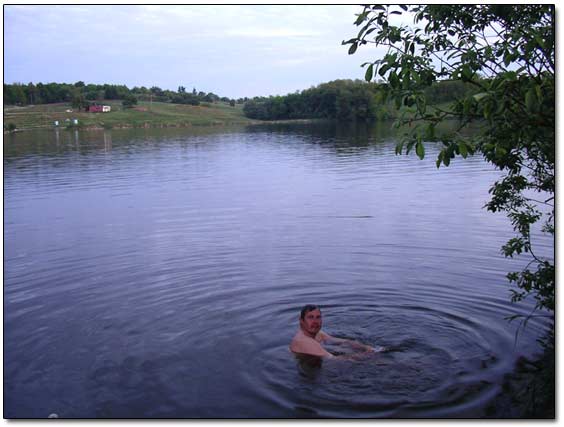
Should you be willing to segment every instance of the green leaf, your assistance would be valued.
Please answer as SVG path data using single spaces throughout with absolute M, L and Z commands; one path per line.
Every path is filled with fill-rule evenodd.
M 506 155 L 507 154 L 507 150 L 502 147 L 498 146 L 496 146 L 495 149 L 495 153 L 497 157 L 502 157 Z
M 388 78 L 390 85 L 393 89 L 397 88 L 399 84 L 399 80 L 397 75 L 395 72 L 391 72 Z
M 373 64 L 370 64 L 367 68 L 365 75 L 365 80 L 367 81 L 371 81 L 373 76 Z
M 474 155 L 475 151 L 475 148 L 472 143 L 468 142 L 466 142 L 465 145 L 467 149 L 469 155 Z
M 402 141 L 396 144 L 395 153 L 397 155 L 401 155 L 403 148 L 404 142 Z
M 464 98 L 463 109 L 463 113 L 464 115 L 468 115 L 469 114 L 472 107 L 472 102 L 471 98 L 466 98 L 465 100 Z
M 435 124 L 431 124 L 428 124 L 425 129 L 425 135 L 426 139 L 430 140 L 434 140 L 435 138 Z
M 378 70 L 378 74 L 383 77 L 384 77 L 385 74 L 390 68 L 389 64 L 385 64 Z
M 545 41 L 540 34 L 535 34 L 534 37 L 535 40 L 538 45 L 541 49 L 545 49 L 546 43 Z
M 400 109 L 401 105 L 401 101 L 402 101 L 400 97 L 398 96 L 396 96 L 394 101 L 395 103 L 395 105 L 396 109 Z
M 416 145 L 416 153 L 419 158 L 422 159 L 424 158 L 425 152 L 424 146 L 422 142 L 418 141 Z
M 539 101 L 539 103 L 542 103 L 543 99 L 542 89 L 540 85 L 535 85 L 535 90 L 537 98 Z
M 436 166 L 438 168 L 440 168 L 440 164 L 442 163 L 444 154 L 442 150 L 437 157 Z
M 472 74 L 473 74 L 471 69 L 468 65 L 464 65 L 461 70 L 461 76 L 463 80 L 467 80 L 468 81 L 472 79 Z
M 411 80 L 411 71 L 412 70 L 408 69 L 402 73 L 402 88 L 406 90 L 407 90 L 410 88 Z
M 416 98 L 416 102 L 418 110 L 421 114 L 424 114 L 426 110 L 426 99 L 422 96 L 417 96 Z
M 486 103 L 484 107 L 483 113 L 484 117 L 484 118 L 489 119 L 491 116 L 492 104 L 490 103 Z
M 462 157 L 465 158 L 468 156 L 468 150 L 466 144 L 462 141 L 461 140 L 458 144 L 459 152 Z
M 534 112 L 536 111 L 537 103 L 537 99 L 536 92 L 534 88 L 532 88 L 526 93 L 525 100 L 526 106 L 528 111 L 530 112 Z
M 450 156 L 446 155 L 444 155 L 443 158 L 443 164 L 448 167 L 450 163 Z
M 359 14 L 354 24 L 355 25 L 360 25 L 366 18 L 368 14 L 366 13 L 368 12 L 364 12 L 360 14 Z
M 368 29 L 371 25 L 371 22 L 368 22 L 359 32 L 357 38 L 360 39 L 362 38 L 362 36 Z
M 478 102 L 479 102 L 483 99 L 489 96 L 489 94 L 485 92 L 483 92 L 481 93 L 476 94 L 472 97 Z
M 351 55 L 355 53 L 357 49 L 358 45 L 357 43 L 353 43 L 349 49 L 348 52 L 349 55 Z

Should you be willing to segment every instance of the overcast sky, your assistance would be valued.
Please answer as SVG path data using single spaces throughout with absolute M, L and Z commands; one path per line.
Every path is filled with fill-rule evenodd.
M 363 78 L 364 72 L 360 66 L 364 61 L 377 59 L 375 47 L 365 47 L 352 56 L 347 55 L 348 46 L 342 46 L 340 41 L 354 37 L 358 30 L 353 24 L 362 7 L 353 5 L 295 6 L 242 5 L 174 6 L 131 5 L 113 6 L 60 5 L 16 6 L 4 5 L 4 83 L 73 82 L 125 84 L 130 88 L 137 86 L 156 86 L 176 91 L 179 85 L 232 98 L 285 94 L 339 78 Z

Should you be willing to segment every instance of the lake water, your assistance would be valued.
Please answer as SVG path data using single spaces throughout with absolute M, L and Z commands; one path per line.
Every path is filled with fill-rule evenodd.
M 530 313 L 532 303 L 511 304 L 506 272 L 522 268 L 526 260 L 504 259 L 499 248 L 513 234 L 505 216 L 481 209 L 488 199 L 488 188 L 500 174 L 478 157 L 454 161 L 449 168 L 436 169 L 432 146 L 423 162 L 415 156 L 396 156 L 389 123 L 369 127 L 328 124 L 264 126 L 226 129 L 31 132 L 4 136 L 4 418 L 43 418 L 54 412 L 62 417 L 278 418 L 283 417 L 476 417 L 495 414 L 488 409 L 519 356 L 531 357 L 540 350 L 537 341 L 548 324 L 534 317 L 515 339 L 519 322 L 508 323 L 506 316 Z M 360 361 L 326 361 L 320 364 L 297 361 L 287 347 L 297 328 L 300 307 L 308 302 L 321 305 L 327 333 L 395 349 Z M 552 241 L 539 241 L 540 250 L 553 254 Z

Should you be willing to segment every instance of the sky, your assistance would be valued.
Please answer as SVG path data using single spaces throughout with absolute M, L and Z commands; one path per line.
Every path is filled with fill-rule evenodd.
M 355 55 L 348 55 L 348 46 L 341 45 L 342 40 L 353 38 L 360 29 L 353 24 L 362 7 L 354 5 L 313 5 L 307 6 L 271 5 L 31 5 L 4 5 L 4 83 L 73 83 L 79 81 L 98 84 L 124 84 L 131 88 L 135 86 L 157 86 L 163 89 L 176 90 L 181 86 L 232 98 L 279 95 L 295 92 L 335 79 L 363 79 L 362 62 L 373 61 L 381 54 L 372 46 L 360 48 Z

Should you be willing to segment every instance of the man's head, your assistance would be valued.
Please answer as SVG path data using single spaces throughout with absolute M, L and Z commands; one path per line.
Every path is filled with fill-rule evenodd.
M 300 313 L 300 327 L 305 334 L 311 337 L 315 337 L 316 334 L 320 331 L 322 324 L 322 319 L 321 312 L 318 306 L 314 305 L 305 305 L 302 309 Z

